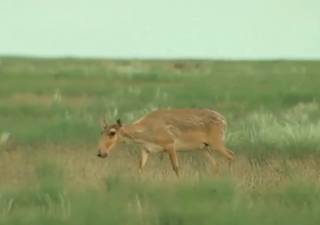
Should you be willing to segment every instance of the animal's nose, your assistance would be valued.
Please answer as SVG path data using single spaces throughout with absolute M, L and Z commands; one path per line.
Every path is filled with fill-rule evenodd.
M 105 158 L 108 157 L 108 153 L 107 152 L 102 154 L 99 150 L 97 156 L 101 158 Z

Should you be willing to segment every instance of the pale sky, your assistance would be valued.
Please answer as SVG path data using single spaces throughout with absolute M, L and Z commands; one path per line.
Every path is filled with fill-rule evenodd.
M 275 58 L 320 59 L 320 0 L 0 0 L 0 55 L 25 55 L 53 57 L 67 56 L 82 57 L 144 58 L 213 58 L 234 59 Z

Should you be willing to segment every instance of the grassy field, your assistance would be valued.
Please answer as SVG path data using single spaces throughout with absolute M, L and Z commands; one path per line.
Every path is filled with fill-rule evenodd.
M 174 225 L 180 224 L 320 224 L 320 61 L 306 61 L 166 61 L 58 59 L 6 58 L 0 59 L 0 224 L 142 224 Z M 231 168 L 227 166 L 225 160 L 216 155 L 221 167 L 218 175 L 213 175 L 209 164 L 202 155 L 191 153 L 179 153 L 182 176 L 178 180 L 171 170 L 167 157 L 152 156 L 141 177 L 137 172 L 139 147 L 129 143 L 120 145 L 107 160 L 96 158 L 96 150 L 100 132 L 100 120 L 104 117 L 111 122 L 120 117 L 124 123 L 132 122 L 153 109 L 171 107 L 213 108 L 226 116 L 228 123 L 228 129 L 226 145 L 236 153 L 236 159 Z

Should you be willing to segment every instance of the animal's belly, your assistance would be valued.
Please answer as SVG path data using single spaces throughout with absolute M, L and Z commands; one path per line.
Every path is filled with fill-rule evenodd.
M 174 146 L 176 151 L 187 151 L 196 150 L 200 149 L 204 147 L 204 143 L 198 141 L 194 141 L 177 139 L 174 142 Z M 138 143 L 142 144 L 150 153 L 156 153 L 164 151 L 164 148 L 161 146 L 151 142 L 139 141 Z
M 201 148 L 203 148 L 204 144 L 200 142 L 196 141 L 192 141 L 184 140 L 177 139 L 176 141 L 175 139 L 175 147 L 176 151 L 186 151 L 197 150 Z
M 144 146 L 148 151 L 148 152 L 153 153 L 155 153 L 163 151 L 163 147 L 159 145 L 152 143 L 148 142 L 144 142 L 142 143 Z

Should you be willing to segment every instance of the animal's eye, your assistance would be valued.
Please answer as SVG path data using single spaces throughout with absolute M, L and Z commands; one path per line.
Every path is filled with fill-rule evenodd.
M 109 136 L 113 137 L 116 133 L 115 131 L 110 131 L 109 134 Z

